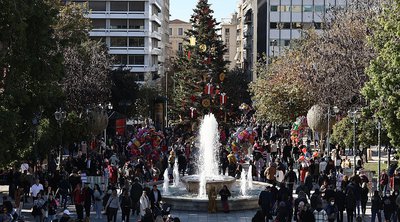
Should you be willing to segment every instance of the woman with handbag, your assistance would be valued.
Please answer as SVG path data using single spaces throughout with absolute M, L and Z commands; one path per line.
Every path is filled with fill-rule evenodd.
M 110 198 L 109 198 L 106 206 L 107 218 L 108 222 L 114 221 L 115 222 L 116 222 L 116 219 L 119 206 L 119 199 L 117 194 L 117 190 L 115 189 L 113 189 Z
M 147 195 L 147 191 L 145 190 L 143 190 L 142 196 L 140 198 L 140 211 L 141 219 L 143 220 L 146 214 L 146 210 L 151 208 L 149 197 Z

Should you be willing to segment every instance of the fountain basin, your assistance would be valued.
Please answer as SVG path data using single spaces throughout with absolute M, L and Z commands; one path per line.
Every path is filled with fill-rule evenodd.
M 171 209 L 176 210 L 188 211 L 207 212 L 208 210 L 208 199 L 196 199 L 192 197 L 167 196 L 166 196 L 163 196 L 163 201 L 170 205 L 171 205 Z M 259 208 L 258 201 L 258 196 L 249 196 L 247 197 L 242 197 L 232 198 L 228 199 L 229 205 L 231 211 L 250 210 L 257 209 Z M 220 198 L 217 198 L 217 211 L 222 211 L 223 209 L 222 204 Z
M 222 189 L 223 185 L 227 185 L 228 189 L 232 190 L 231 189 L 236 180 L 235 178 L 230 176 L 218 175 L 219 176 L 214 176 L 206 177 L 206 193 L 208 194 L 209 191 L 211 187 L 215 187 L 215 189 L 217 192 Z M 188 175 L 190 176 L 185 176 L 181 178 L 182 183 L 185 185 L 186 189 L 189 193 L 193 193 L 196 194 L 199 192 L 200 180 L 200 176 L 198 175 Z
M 182 186 L 178 187 L 170 187 L 170 194 L 163 194 L 162 201 L 170 205 L 172 210 L 193 211 L 204 212 L 208 212 L 208 197 L 198 197 L 196 193 L 191 193 L 187 192 L 186 188 Z M 250 210 L 259 209 L 258 200 L 259 195 L 261 191 L 265 189 L 266 186 L 271 186 L 270 184 L 256 181 L 252 182 L 253 188 L 247 190 L 247 195 L 242 197 L 240 190 L 240 181 L 235 181 L 232 185 L 231 191 L 232 197 L 228 199 L 231 211 Z M 218 196 L 217 201 L 217 210 L 222 212 L 222 205 L 219 194 Z

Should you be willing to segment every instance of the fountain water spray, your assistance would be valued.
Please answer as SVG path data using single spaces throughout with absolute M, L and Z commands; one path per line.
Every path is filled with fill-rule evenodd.
M 253 185 L 252 170 L 252 165 L 250 165 L 248 169 L 247 177 L 248 187 L 249 189 L 253 189 Z
M 169 194 L 169 179 L 168 172 L 168 168 L 166 168 L 163 175 L 164 180 L 163 185 L 163 194 Z
M 206 177 L 218 177 L 218 162 L 217 158 L 219 145 L 219 139 L 218 124 L 213 114 L 205 115 L 201 125 L 199 135 L 200 133 L 200 144 L 199 161 L 198 166 L 200 178 L 199 189 L 199 197 L 206 197 Z
M 179 170 L 178 168 L 177 159 L 175 159 L 175 162 L 173 168 L 174 166 L 173 171 L 173 187 L 178 187 L 180 180 Z
M 247 187 L 246 187 L 247 185 L 246 174 L 244 169 L 242 169 L 241 175 L 240 188 L 241 194 L 242 196 L 246 196 L 247 194 Z

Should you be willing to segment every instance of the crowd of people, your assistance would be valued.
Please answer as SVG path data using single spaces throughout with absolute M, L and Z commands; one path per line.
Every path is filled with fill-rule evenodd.
M 68 204 L 75 206 L 78 221 L 88 220 L 94 211 L 95 219 L 101 219 L 105 213 L 107 221 L 129 221 L 133 217 L 142 221 L 161 221 L 160 217 L 162 196 L 157 186 L 159 180 L 173 180 L 173 168 L 176 163 L 181 175 L 196 173 L 195 160 L 198 153 L 196 141 L 196 132 L 191 131 L 191 126 L 174 127 L 161 132 L 150 126 L 136 126 L 129 135 L 123 136 L 119 135 L 108 141 L 100 140 L 70 144 L 65 151 L 61 163 L 54 154 L 41 161 L 25 161 L 8 172 L 9 194 L 3 201 L 3 213 L 1 217 L 5 221 L 20 218 L 22 206 L 27 203 L 32 203 L 32 215 L 37 222 L 54 220 L 67 221 L 71 220 Z M 254 117 L 240 120 L 233 126 L 219 126 L 221 147 L 219 155 L 219 173 L 231 176 L 239 179 L 245 167 L 252 165 L 252 179 L 270 184 L 260 194 L 259 201 L 260 209 L 252 220 L 256 222 L 269 220 L 280 221 L 344 221 L 343 213 L 346 212 L 348 222 L 365 216 L 367 200 L 371 199 L 372 209 L 372 221 L 381 221 L 381 211 L 386 221 L 395 221 L 398 217 L 400 222 L 400 197 L 398 193 L 400 181 L 400 175 L 395 172 L 383 172 L 380 183 L 381 192 L 372 190 L 370 177 L 363 173 L 361 160 L 353 168 L 350 161 L 344 154 L 343 150 L 337 147 L 330 155 L 313 150 L 309 141 L 305 143 L 293 141 L 271 125 L 258 123 Z M 231 194 L 227 187 L 210 195 L 214 201 L 220 195 L 224 212 L 229 212 L 229 198 Z M 163 178 L 164 170 L 168 170 L 168 178 Z M 122 212 L 121 218 L 116 218 L 119 208 Z M 179 221 L 179 218 L 170 218 L 169 221 Z M 209 208 L 210 212 L 214 212 L 213 208 Z

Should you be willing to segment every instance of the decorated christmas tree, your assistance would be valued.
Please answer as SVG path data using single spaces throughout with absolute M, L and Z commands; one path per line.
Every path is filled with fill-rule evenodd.
M 183 119 L 194 119 L 207 113 L 213 113 L 221 119 L 224 114 L 227 97 L 224 91 L 223 85 L 225 78 L 226 66 L 228 62 L 224 61 L 223 54 L 227 51 L 225 46 L 221 40 L 221 36 L 217 32 L 220 30 L 217 28 L 218 24 L 213 16 L 213 10 L 211 10 L 207 0 L 199 0 L 190 21 L 193 28 L 186 32 L 187 39 L 187 43 L 184 47 L 184 53 L 175 62 L 175 67 L 174 80 L 175 84 L 173 96 L 173 111 Z

